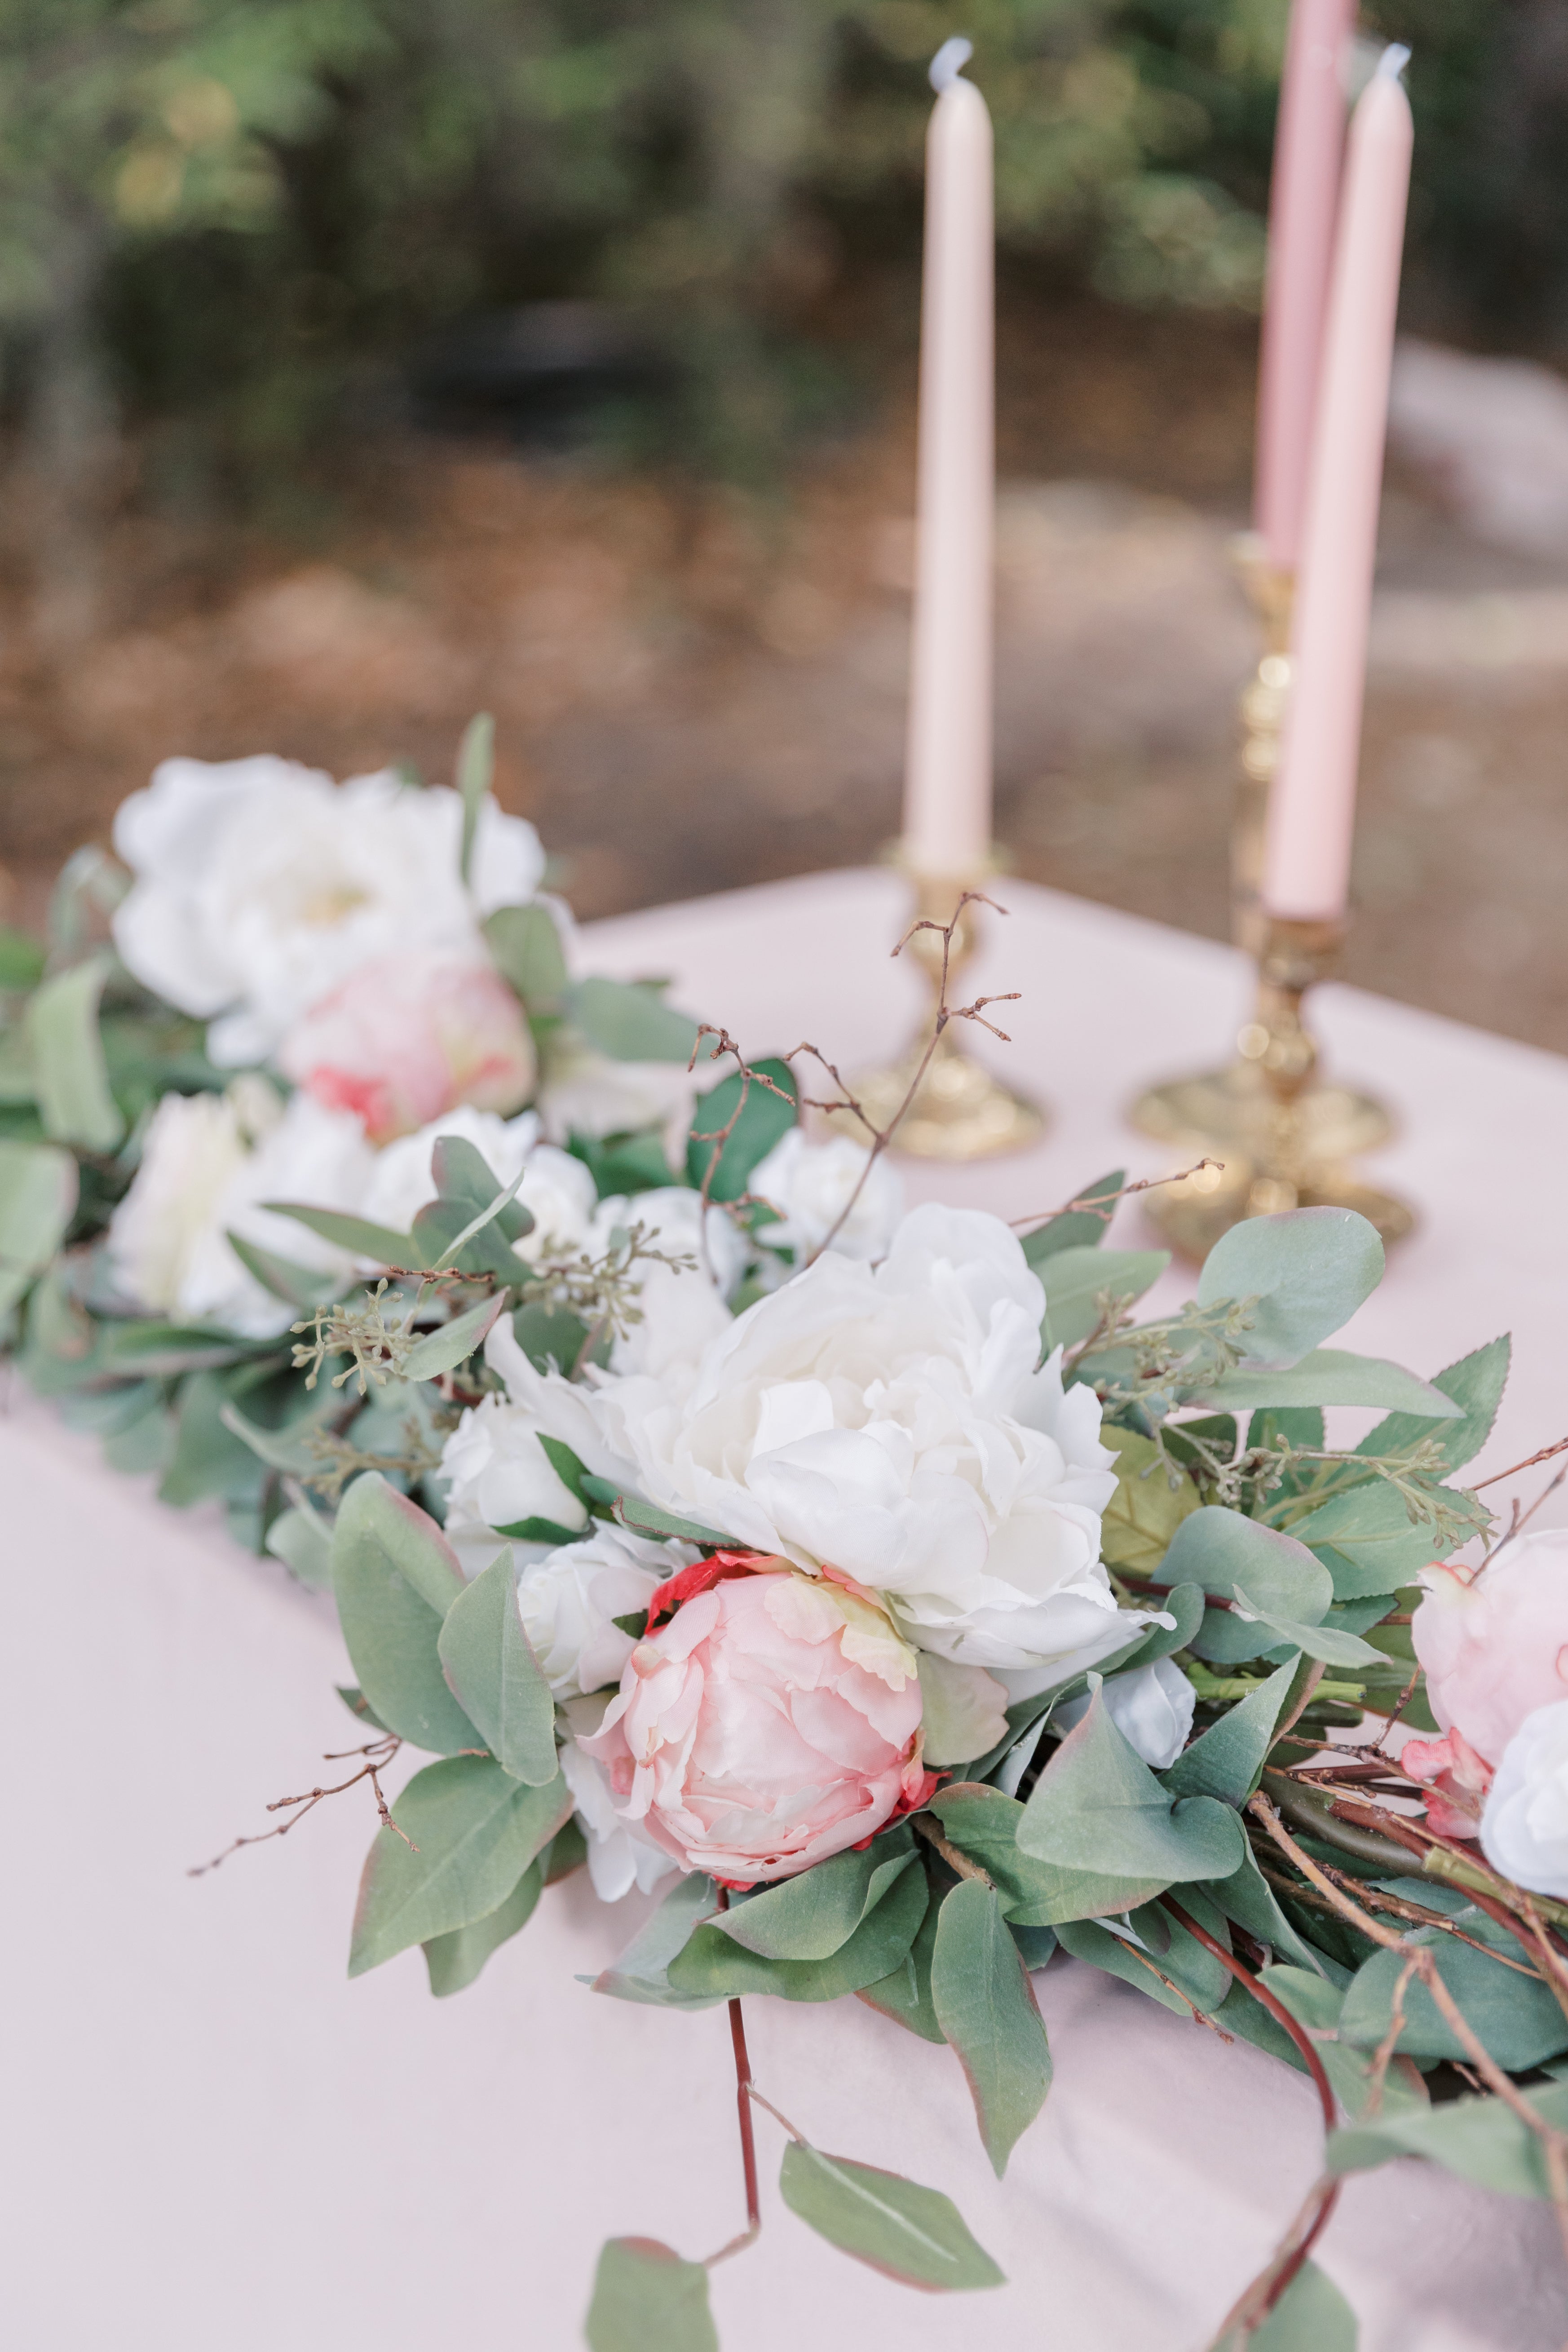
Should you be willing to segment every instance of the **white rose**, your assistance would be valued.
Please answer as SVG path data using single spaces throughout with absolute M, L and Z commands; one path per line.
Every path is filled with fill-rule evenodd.
M 586 1526 L 589 1514 L 581 1500 L 563 1484 L 542 1446 L 534 1415 L 492 1393 L 467 1411 L 446 1442 L 438 1475 L 447 1484 L 449 1529 L 454 1540 L 481 1530 L 505 1528 L 529 1519 L 542 1519 L 571 1531 Z
M 809 1142 L 798 1126 L 791 1129 L 752 1172 L 747 1190 L 779 1210 L 780 1219 L 759 1227 L 757 1239 L 770 1249 L 790 1248 L 800 1262 L 821 1245 L 838 1223 L 871 1157 L 868 1148 L 846 1135 L 820 1143 Z M 835 1236 L 832 1247 L 843 1256 L 874 1261 L 885 1256 L 903 1212 L 903 1185 L 884 1158 L 876 1162 L 850 1216 Z
M 1003 1669 L 1054 1664 L 1062 1675 L 1091 1664 L 1121 1645 L 1147 1615 L 1118 1610 L 1099 1555 L 1100 1515 L 1115 1488 L 1111 1454 L 1099 1444 L 1100 1403 L 1088 1388 L 1062 1389 L 1058 1359 L 1038 1363 L 1044 1295 L 1010 1229 L 989 1215 L 924 1205 L 902 1222 L 886 1260 L 875 1270 L 830 1251 L 781 1290 L 758 1301 L 706 1348 L 688 1394 L 648 1376 L 605 1381 L 593 1400 L 611 1446 L 637 1462 L 640 1490 L 663 1507 L 811 1570 L 831 1563 L 884 1596 L 913 1643 L 957 1663 Z
M 480 813 L 468 888 L 458 871 L 463 812 L 456 792 L 408 787 L 392 772 L 353 779 L 340 787 L 321 772 L 268 755 L 214 764 L 181 758 L 160 764 L 149 787 L 128 797 L 115 818 L 114 845 L 136 879 L 113 918 L 116 945 L 130 971 L 183 1012 L 211 1021 L 207 1051 L 222 1065 L 260 1061 L 273 1053 L 292 1024 L 369 960 L 420 949 L 474 950 L 479 918 L 496 907 L 531 899 L 543 873 L 543 855 L 533 827 L 487 800 Z
M 248 1338 L 280 1336 L 298 1318 L 298 1309 L 273 1297 L 247 1270 L 228 1243 L 229 1231 L 294 1263 L 348 1283 L 353 1261 L 291 1221 L 260 1208 L 265 1200 L 295 1200 L 318 1207 L 358 1210 L 374 1159 L 357 1119 L 298 1095 L 285 1107 L 266 1080 L 247 1077 L 236 1082 L 223 1096 L 163 1097 L 146 1129 L 138 1175 L 111 1219 L 108 1249 L 116 1279 L 129 1299 L 144 1309 L 208 1320 Z
M 1166 1657 L 1138 1670 L 1108 1677 L 1100 1693 L 1111 1720 L 1138 1755 L 1154 1770 L 1167 1769 L 1182 1752 L 1191 1730 L 1195 1706 L 1195 1691 L 1190 1680 Z M 1066 1730 L 1075 1727 L 1087 1716 L 1092 1700 L 1087 1696 L 1054 1708 L 1051 1727 Z
M 616 1808 L 608 1776 L 597 1760 L 584 1754 L 576 1740 L 598 1731 L 609 1694 L 568 1702 L 565 1712 L 571 1734 L 560 1749 L 561 1769 L 573 1796 L 577 1818 L 587 1836 L 587 1868 L 595 1895 L 604 1902 L 618 1901 L 635 1886 L 645 1893 L 679 1867 L 674 1857 L 648 1841 Z
M 1526 1717 L 1505 1748 L 1482 1813 L 1479 1842 L 1489 1864 L 1514 1885 L 1555 1898 L 1568 1897 L 1568 1697 L 1539 1706 Z
M 578 1697 L 617 1684 L 636 1640 L 612 1621 L 647 1609 L 657 1587 L 700 1556 L 692 1546 L 657 1544 L 614 1525 L 601 1522 L 590 1535 L 524 1567 L 518 1579 L 519 1608 L 527 1635 L 553 1693 L 561 1699 Z
M 617 1061 L 584 1044 L 558 1046 L 549 1054 L 537 1101 L 548 1136 L 563 1143 L 574 1133 L 593 1139 L 658 1125 L 674 1144 L 685 1134 L 700 1080 L 681 1064 Z

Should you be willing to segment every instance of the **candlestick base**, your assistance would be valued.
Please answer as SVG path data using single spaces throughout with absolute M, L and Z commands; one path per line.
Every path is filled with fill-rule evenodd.
M 1038 1139 L 1047 1122 L 1042 1107 L 1019 1095 L 969 1056 L 962 1041 L 963 1024 L 950 1022 L 931 1047 L 931 1027 L 942 995 L 942 940 L 938 930 L 914 930 L 907 950 L 918 961 L 931 991 L 931 1013 L 903 1055 L 889 1066 L 852 1076 L 849 1087 L 865 1114 L 864 1121 L 847 1109 L 826 1114 L 829 1128 L 866 1141 L 868 1126 L 885 1132 L 914 1088 L 913 1097 L 897 1127 L 890 1149 L 920 1158 L 965 1161 L 1020 1150 Z M 1001 868 L 994 856 L 979 870 L 964 876 L 935 877 L 911 873 L 901 856 L 894 856 L 914 890 L 914 919 L 945 926 L 952 918 L 963 891 L 983 888 Z M 963 909 L 948 958 L 948 1003 L 962 1001 L 953 979 L 974 954 L 980 908 L 973 903 Z
M 1268 920 L 1260 951 L 1258 1015 L 1241 1032 L 1237 1062 L 1227 1069 L 1155 1086 L 1136 1100 L 1131 1117 L 1143 1131 L 1223 1160 L 1223 1171 L 1209 1169 L 1147 1197 L 1147 1212 L 1172 1245 L 1200 1262 L 1220 1234 L 1243 1219 L 1301 1206 L 1333 1205 L 1355 1208 L 1391 1243 L 1411 1231 L 1414 1213 L 1401 1200 L 1358 1180 L 1345 1164 L 1392 1133 L 1390 1114 L 1370 1096 L 1317 1082 L 1318 1049 L 1301 1017 L 1307 990 L 1331 971 L 1342 940 L 1342 924 Z

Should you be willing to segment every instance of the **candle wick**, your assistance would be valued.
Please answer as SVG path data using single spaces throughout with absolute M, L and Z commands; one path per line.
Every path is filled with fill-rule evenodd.
M 962 69 L 973 54 L 973 43 L 962 37 L 953 37 L 945 41 L 935 55 L 929 68 L 929 79 L 931 87 L 940 94 L 953 85 L 960 77 Z
M 1409 62 L 1412 53 L 1409 47 L 1399 44 L 1391 44 L 1384 48 L 1375 69 L 1376 78 L 1397 80 Z

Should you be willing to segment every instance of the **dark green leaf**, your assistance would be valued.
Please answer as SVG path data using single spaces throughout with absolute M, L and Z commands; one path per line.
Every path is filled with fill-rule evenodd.
M 0 1315 L 5 1312 L 19 1299 L 34 1277 L 49 1263 L 63 1241 L 78 1202 L 77 1165 L 69 1153 L 54 1146 L 0 1139 Z
M 1011 2149 L 1044 2103 L 1051 2080 L 1051 2062 L 1046 2032 L 1026 1969 L 1005 1924 L 998 1891 L 977 1879 L 966 1878 L 948 1893 L 940 1908 L 931 1971 L 931 1999 L 937 2020 L 962 2063 L 973 2099 L 983 2141 L 997 2177 L 1003 2176 Z
M 292 1219 L 333 1245 L 376 1264 L 412 1266 L 419 1263 L 413 1236 L 400 1234 L 344 1212 L 317 1208 L 305 1203 L 270 1202 L 261 1204 L 272 1213 Z
M 537 1905 L 543 1884 L 542 1856 L 532 1861 L 511 1893 L 497 1909 L 466 1926 L 424 1942 L 431 1993 L 439 1999 L 465 1989 L 477 1979 L 491 1954 L 528 1924 Z
M 1433 1953 L 1440 1977 L 1495 2061 L 1511 2073 L 1528 2069 L 1568 2048 L 1568 2021 L 1548 1984 L 1529 1979 L 1475 1948 L 1432 1930 Z M 1339 2026 L 1342 2038 L 1370 2049 L 1380 2043 L 1392 2021 L 1393 1991 L 1405 1964 L 1398 1952 L 1378 1951 L 1362 1966 L 1346 1991 Z M 1468 2059 L 1468 2053 L 1419 1979 L 1413 1979 L 1403 1996 L 1406 2023 L 1395 2046 L 1398 2053 L 1419 2058 Z M 1510 1960 L 1526 1957 L 1518 1945 L 1478 1914 L 1462 1921 L 1468 1932 L 1488 1941 L 1493 1934 Z
M 688 1063 L 697 1043 L 698 1028 L 694 1020 L 667 1004 L 657 989 L 594 975 L 568 986 L 563 994 L 568 1017 L 593 1046 L 614 1060 L 631 1063 Z
M 512 1539 L 533 1543 L 545 1543 L 556 1548 L 579 1540 L 590 1532 L 588 1527 L 571 1528 L 561 1523 L 535 1515 L 524 1519 L 504 1525 L 496 1532 Z
M 845 1851 L 732 1905 L 711 1924 L 747 1950 L 770 1960 L 824 1961 L 841 1948 L 884 1896 L 914 1853 L 913 1837 L 902 1823 L 874 1840 L 862 1851 Z
M 930 2290 L 963 2291 L 1004 2284 L 1005 2275 L 974 2240 L 949 2198 L 900 2176 L 820 2152 L 794 2139 L 785 2147 L 780 2182 L 781 2195 L 792 2211 L 834 2245 L 893 2279 Z
M 1168 1252 L 1113 1252 L 1097 1247 L 1068 1247 L 1049 1255 L 1036 1267 L 1047 1291 L 1047 1344 L 1073 1346 L 1087 1338 L 1100 1320 L 1100 1298 L 1107 1295 L 1126 1306 L 1144 1294 L 1171 1263 Z
M 439 1633 L 437 1650 L 448 1685 L 484 1742 L 510 1776 L 538 1787 L 553 1780 L 557 1772 L 552 1696 L 522 1624 L 518 1604 L 516 1577 L 509 1548 L 452 1601 Z
M 540 1445 L 563 1485 L 586 1509 L 596 1497 L 589 1490 L 590 1475 L 581 1459 L 571 1447 L 556 1438 L 541 1432 L 539 1435 Z M 614 1500 L 616 1489 L 607 1487 L 605 1499 Z M 593 1486 L 605 1489 L 605 1481 L 593 1480 Z
M 354 1918 L 349 1971 L 355 1978 L 415 1944 L 426 1942 L 489 1916 L 507 1899 L 535 1856 L 572 1811 L 572 1798 L 562 1777 L 540 1788 L 518 1782 L 489 1757 L 452 1756 L 418 1772 L 394 1802 L 391 1811 L 400 1831 L 381 1827 L 366 1859 Z
M 538 1015 L 557 1013 L 567 981 L 567 971 L 558 928 L 547 906 L 538 904 L 498 908 L 486 919 L 483 929 L 496 967 L 531 1013 Z
M 1149 1899 L 1169 1883 L 1162 1874 L 1119 1875 L 1107 1870 L 1066 1868 L 1022 1851 L 1018 1842 L 1025 1805 L 997 1789 L 974 1783 L 960 1783 L 938 1790 L 928 1809 L 940 1819 L 953 1845 L 981 1866 L 999 1887 L 1009 1925 L 1046 1926 L 1081 1917 L 1114 1914 Z
M 51 1139 L 100 1153 L 113 1150 L 125 1135 L 125 1118 L 110 1090 L 99 1023 L 99 1003 L 110 966 L 109 958 L 99 955 L 45 982 L 27 1003 L 26 1029 L 43 1128 Z
M 1291 1366 L 1346 1322 L 1381 1281 L 1385 1256 L 1376 1228 L 1352 1210 L 1322 1205 L 1242 1221 L 1220 1237 L 1205 1260 L 1197 1288 L 1198 1304 L 1205 1307 L 1225 1300 L 1253 1300 L 1247 1349 L 1249 1361 L 1267 1366 Z
M 652 1126 L 605 1139 L 586 1138 L 573 1130 L 568 1139 L 568 1150 L 590 1170 L 600 1200 L 667 1186 L 673 1181 L 662 1128 Z
M 356 1478 L 347 1488 L 335 1523 L 332 1545 L 333 1584 L 343 1635 L 362 1688 L 388 1727 L 420 1747 L 449 1754 L 483 1744 L 476 1728 L 453 1696 L 442 1670 L 437 1646 L 445 1614 L 465 1588 L 460 1568 L 434 1521 L 373 1472 Z
M 584 2333 L 591 2352 L 719 2352 L 719 2340 L 710 2311 L 707 2271 L 701 2263 L 684 2261 L 660 2242 L 641 2238 L 609 2240 L 601 2252 Z
M 1505 1334 L 1462 1359 L 1436 1376 L 1433 1386 L 1462 1408 L 1462 1419 L 1438 1422 L 1412 1414 L 1392 1414 L 1367 1433 L 1354 1450 L 1363 1455 L 1388 1455 L 1413 1446 L 1425 1439 L 1434 1439 L 1442 1446 L 1446 1471 L 1450 1474 L 1472 1460 L 1489 1438 L 1508 1378 L 1511 1349 L 1510 1339 Z
M 1291 1925 L 1259 1867 L 1249 1844 L 1244 1844 L 1242 1864 L 1226 1878 L 1207 1883 L 1207 1893 L 1229 1917 L 1260 1941 L 1315 1973 L 1322 1973 L 1321 1961 Z
M 668 1981 L 677 1990 L 731 1998 L 751 1993 L 771 1993 L 793 2000 L 827 2000 L 858 1990 L 889 1975 L 909 1951 L 926 1912 L 927 1890 L 924 1874 L 908 1854 L 897 1866 L 890 1885 L 847 1940 L 826 1958 L 810 1961 L 776 1960 L 745 1950 L 711 1921 L 697 1926 L 685 1946 L 668 1966 Z
M 494 763 L 494 721 L 491 714 L 480 712 L 468 720 L 460 741 L 457 765 L 457 783 L 462 804 L 462 822 L 459 856 L 459 875 L 465 886 L 470 882 L 473 853 L 481 809 L 490 788 Z
M 1104 1206 L 1070 1209 L 1059 1213 L 1022 1238 L 1025 1258 L 1037 1274 L 1046 1259 L 1064 1250 L 1098 1245 L 1102 1241 L 1113 1213 L 1116 1199 L 1126 1182 L 1126 1171 L 1120 1169 L 1100 1179 L 1074 1197 L 1084 1203 L 1101 1202 Z
M 708 1196 L 716 1202 L 735 1200 L 747 1190 L 752 1171 L 796 1121 L 797 1084 L 787 1064 L 778 1060 L 766 1060 L 752 1066 L 782 1089 L 787 1099 L 753 1082 L 733 1130 L 721 1150 L 716 1139 L 737 1111 L 743 1082 L 737 1073 L 697 1100 L 687 1144 L 687 1167 L 689 1181 L 700 1189 L 717 1154 L 718 1163 Z
M 911 1946 L 900 1963 L 889 1975 L 858 1990 L 856 1998 L 926 2041 L 940 2044 L 945 2040 L 931 2000 L 931 1975 L 940 1904 L 933 1894 L 928 1901 L 927 1911 Z
M 1157 1779 L 1116 1727 L 1097 1688 L 1086 1717 L 1068 1733 L 1037 1780 L 1016 1829 L 1021 1851 L 1070 1869 L 1148 1877 L 1162 1885 L 1226 1875 L 1239 1864 L 1243 1836 L 1235 1812 L 1211 1797 L 1196 1796 L 1172 1802 Z

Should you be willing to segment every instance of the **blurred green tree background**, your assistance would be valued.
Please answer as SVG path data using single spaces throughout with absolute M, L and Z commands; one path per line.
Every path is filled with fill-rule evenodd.
M 242 502 L 283 478 L 420 340 L 465 314 L 552 296 L 608 298 L 643 322 L 679 362 L 679 444 L 705 471 L 742 475 L 779 451 L 821 393 L 825 289 L 896 268 L 911 274 L 918 246 L 926 61 L 947 36 L 965 32 L 996 124 L 999 226 L 1005 259 L 1086 282 L 1119 303 L 1256 307 L 1285 0 L 0 0 L 0 315 L 6 403 L 41 499 L 62 629 L 82 593 L 89 524 L 126 424 L 136 425 L 163 494 Z M 1418 324 L 1474 340 L 1550 349 L 1562 331 L 1568 278 L 1568 38 L 1561 0 L 1379 0 L 1368 36 L 1408 40 L 1419 133 L 1408 287 Z

